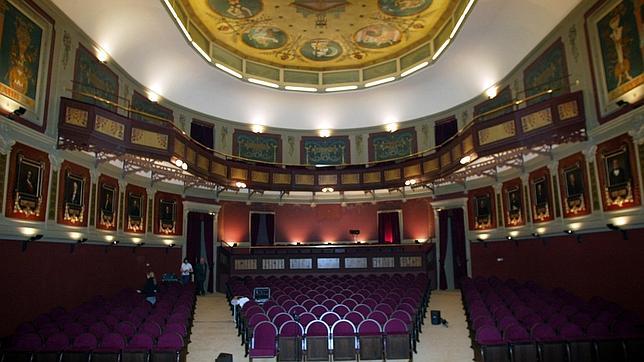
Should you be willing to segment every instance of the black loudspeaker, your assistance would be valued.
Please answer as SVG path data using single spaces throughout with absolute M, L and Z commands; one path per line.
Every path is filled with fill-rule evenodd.
M 232 354 L 226 353 L 220 353 L 216 359 L 215 362 L 233 362 L 233 358 Z
M 430 311 L 431 319 L 431 324 L 434 325 L 440 325 L 442 321 L 441 314 L 442 313 L 438 310 L 432 310 Z

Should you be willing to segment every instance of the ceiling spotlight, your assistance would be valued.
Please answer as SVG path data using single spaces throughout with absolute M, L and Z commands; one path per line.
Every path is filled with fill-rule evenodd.
M 367 88 L 378 85 L 390 82 L 395 80 L 395 77 L 391 76 L 393 77 L 389 77 L 366 83 L 365 86 Z
M 538 237 L 541 235 L 537 232 L 533 232 L 532 235 L 534 237 Z
M 341 91 L 354 90 L 358 88 L 358 86 L 356 85 L 348 85 L 350 86 L 346 86 L 330 87 L 325 89 L 325 92 L 337 92 Z
M 152 102 L 158 102 L 160 100 L 160 96 L 154 92 L 152 91 L 148 91 L 147 97 L 148 95 L 148 100 Z
M 106 62 L 108 60 L 109 56 L 105 50 L 101 49 L 97 49 L 96 52 L 96 56 L 98 60 L 102 63 Z
M 183 160 L 177 158 L 177 159 L 174 160 L 174 164 L 178 167 L 181 168 L 184 163 Z
M 113 245 L 117 245 L 121 242 L 118 240 L 114 240 L 110 243 Z
M 322 192 L 327 193 L 333 192 L 335 190 L 331 187 L 325 187 L 321 189 Z
M 425 67 L 430 63 L 426 61 L 424 62 L 419 64 L 401 73 L 401 77 L 404 77 L 417 71 Z
M 171 243 L 167 246 L 170 248 L 173 248 L 176 244 L 175 243 Z
M 264 127 L 260 125 L 252 125 L 251 128 L 252 132 L 257 133 L 262 133 L 264 131 Z
M 323 138 L 327 138 L 331 135 L 331 131 L 327 129 L 324 129 L 319 131 L 319 136 Z
M 405 181 L 405 185 L 407 186 L 411 186 L 416 184 L 417 182 L 417 180 L 415 179 L 409 179 Z
M 240 189 L 243 189 L 247 187 L 246 183 L 245 183 L 241 181 L 237 181 L 235 184 L 236 187 Z
M 473 161 L 478 157 L 476 153 L 473 152 L 473 153 L 464 156 L 459 160 L 460 164 L 464 165 L 468 164 Z
M 390 123 L 385 126 L 386 131 L 392 133 L 396 131 L 397 131 L 398 127 L 399 126 L 395 123 Z
M 574 234 L 574 230 L 570 229 L 568 229 L 563 232 L 570 235 Z
M 513 236 L 509 235 L 505 238 L 508 240 L 513 240 Z
M 496 97 L 498 92 L 498 87 L 496 86 L 492 86 L 485 91 L 485 93 L 488 98 L 488 99 L 492 99 Z
M 291 86 L 285 86 L 285 89 L 288 90 L 294 91 L 309 92 L 317 92 L 317 88 L 309 87 Z
M 181 167 L 185 172 L 188 168 L 188 164 L 184 162 Z

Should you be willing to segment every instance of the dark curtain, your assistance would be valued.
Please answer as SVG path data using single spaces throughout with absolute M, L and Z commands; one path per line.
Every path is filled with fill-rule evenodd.
M 191 125 L 190 136 L 196 141 L 205 146 L 209 148 L 214 148 L 214 139 L 213 126 L 208 125 L 196 122 L 192 122 Z
M 460 289 L 460 279 L 467 276 L 467 267 L 466 242 L 464 223 L 464 213 L 462 208 L 450 209 L 451 215 L 450 219 L 451 223 L 452 244 L 453 250 L 453 260 L 454 270 L 455 288 Z
M 435 137 L 436 145 L 441 145 L 455 135 L 458 131 L 457 120 L 455 119 L 446 121 L 435 124 Z
M 400 244 L 401 240 L 399 220 L 399 216 L 398 212 L 383 212 L 378 214 L 378 231 L 379 243 L 392 244 Z
M 207 286 L 208 292 L 214 292 L 214 265 L 215 261 L 214 248 L 214 216 L 207 214 L 202 214 L 204 218 L 204 236 L 206 251 L 206 257 L 209 265 L 210 275 Z
M 214 266 L 214 255 L 213 244 L 214 238 L 213 221 L 213 216 L 204 213 L 190 212 L 188 214 L 188 222 L 186 240 L 186 256 L 193 265 L 197 264 L 202 256 L 206 258 L 210 271 L 212 271 Z M 202 255 L 201 250 L 201 233 L 202 221 L 203 223 L 205 250 L 206 254 Z M 211 272 L 207 288 L 209 292 L 213 292 L 213 276 Z
M 252 246 L 273 245 L 274 241 L 274 222 L 275 218 L 274 214 L 266 213 L 251 213 L 251 219 L 250 223 L 251 229 L 251 233 L 250 237 Z
M 447 289 L 447 281 L 445 269 L 445 262 L 447 250 L 447 246 L 449 214 L 449 210 L 442 210 L 438 212 L 439 222 L 439 243 L 440 253 L 439 257 L 440 277 L 439 288 L 443 290 Z

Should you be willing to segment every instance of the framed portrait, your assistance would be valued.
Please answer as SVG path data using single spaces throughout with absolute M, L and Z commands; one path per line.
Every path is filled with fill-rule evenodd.
M 600 0 L 586 14 L 586 34 L 588 39 L 591 64 L 594 77 L 598 110 L 602 117 L 617 110 L 616 101 L 625 100 L 632 104 L 642 99 L 644 87 L 644 57 L 642 43 L 644 21 L 642 15 L 642 5 L 641 0 Z
M 22 106 L 28 112 L 17 121 L 27 120 L 26 125 L 39 130 L 44 130 L 47 107 L 49 82 L 50 62 L 52 55 L 54 39 L 53 33 L 54 21 L 49 15 L 30 1 L 5 0 L 0 3 L 0 99 L 6 105 L 15 109 Z
M 144 221 L 145 195 L 135 192 L 128 192 L 126 197 L 127 213 L 126 211 L 127 219 L 127 230 L 134 232 L 144 232 L 145 226 Z
M 554 215 L 551 198 L 550 173 L 547 168 L 542 168 L 531 173 L 529 179 L 532 204 L 532 218 L 534 223 L 549 221 L 554 219 Z
M 602 152 L 601 156 L 603 165 L 604 179 L 603 191 L 605 196 L 605 201 L 607 206 L 616 206 L 620 208 L 626 204 L 631 204 L 634 200 L 634 190 L 633 175 L 630 167 L 629 146 L 623 145 L 615 151 Z
M 69 170 L 64 170 L 64 207 L 63 220 L 74 224 L 83 223 L 85 210 L 85 196 L 86 178 L 82 175 L 73 173 Z
M 476 196 L 474 197 L 475 213 L 475 229 L 486 229 L 492 227 L 492 219 L 491 194 L 483 194 L 485 195 Z
M 510 186 L 504 189 L 504 194 L 506 206 L 506 222 L 508 226 L 516 226 L 524 224 L 523 215 L 523 202 L 521 192 L 521 184 Z
M 158 216 L 159 218 L 159 231 L 164 234 L 176 234 L 176 201 L 172 200 L 160 199 L 159 202 Z
M 586 195 L 587 191 L 584 160 L 582 159 L 560 169 L 561 189 L 564 217 L 571 216 L 582 215 L 588 213 L 588 209 L 589 207 Z
M 15 187 L 14 192 L 14 202 L 13 209 L 14 213 L 22 214 L 25 216 L 34 216 L 39 217 L 43 199 L 42 195 L 44 162 L 27 157 L 22 153 L 17 156 L 15 179 L 14 182 Z
M 116 224 L 115 209 L 116 211 L 116 196 L 118 192 L 114 186 L 104 183 L 100 185 L 98 201 L 99 217 L 98 224 L 103 228 L 107 229 L 111 229 L 115 228 Z

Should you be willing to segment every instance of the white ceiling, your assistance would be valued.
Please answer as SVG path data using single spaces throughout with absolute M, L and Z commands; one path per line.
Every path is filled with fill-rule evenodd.
M 275 90 L 242 82 L 218 70 L 204 60 L 186 41 L 166 10 L 163 0 L 52 0 L 58 6 L 134 78 L 166 99 L 194 110 L 222 118 L 240 122 L 292 129 L 346 129 L 381 125 L 395 121 L 409 120 L 443 111 L 473 98 L 504 77 L 578 4 L 581 0 L 479 0 L 455 40 L 434 65 L 402 80 L 370 89 L 334 94 L 307 94 Z

